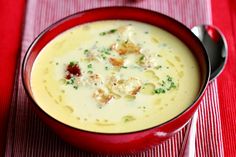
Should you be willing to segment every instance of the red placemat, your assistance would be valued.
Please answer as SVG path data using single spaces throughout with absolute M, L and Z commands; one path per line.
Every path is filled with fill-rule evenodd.
M 14 81 L 15 75 L 14 77 L 16 67 L 17 59 L 19 55 L 20 51 L 21 38 L 21 34 L 23 26 L 23 22 L 25 7 L 25 0 L 20 0 L 16 1 L 10 0 L 0 0 L 0 22 L 1 20 L 0 29 L 0 38 L 1 36 L 0 45 L 0 142 L 0 156 L 3 156 L 4 152 L 6 135 L 9 112 L 12 93 Z
M 236 133 L 235 135 L 236 127 L 236 117 L 235 119 L 236 111 L 235 103 L 236 101 L 236 91 L 235 93 L 236 85 L 236 62 L 235 64 L 236 58 L 236 20 L 236 0 L 226 0 L 223 2 L 220 0 L 212 0 L 212 2 L 213 24 L 219 27 L 225 35 L 228 43 L 228 61 L 225 69 L 221 76 L 218 78 L 219 94 L 220 106 L 222 122 L 222 129 L 224 144 L 225 156 L 235 156 L 236 152 Z
M 155 0 L 132 2 L 117 0 L 110 0 L 112 1 L 102 0 L 98 1 L 92 0 L 83 1 L 73 0 L 67 2 L 52 0 L 43 0 L 39 1 L 29 0 L 27 8 L 26 21 L 24 36 L 22 43 L 22 48 L 21 58 L 24 55 L 27 48 L 35 36 L 39 34 L 48 25 L 65 16 L 75 12 L 97 7 L 104 6 L 124 5 L 141 7 L 161 12 L 170 16 L 171 16 L 184 23 L 189 27 L 202 23 L 211 23 L 211 11 L 209 1 L 199 0 L 201 1 L 191 1 L 185 0 L 173 1 L 169 0 L 160 2 Z M 15 91 L 10 118 L 7 140 L 6 156 L 82 156 L 84 155 L 89 156 L 89 154 L 81 151 L 63 142 L 56 136 L 43 124 L 37 118 L 30 108 L 31 104 L 25 94 L 21 81 L 20 75 L 18 81 L 15 87 Z M 198 126 L 196 154 L 198 156 L 223 156 L 223 148 L 221 132 L 220 116 L 219 111 L 218 91 L 216 80 L 209 87 L 200 107 Z M 172 138 L 164 143 L 154 148 L 133 156 L 178 156 L 179 151 L 183 138 L 184 130 L 182 130 Z

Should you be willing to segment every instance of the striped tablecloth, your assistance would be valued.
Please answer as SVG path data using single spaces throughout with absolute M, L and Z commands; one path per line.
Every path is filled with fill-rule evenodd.
M 22 43 L 21 62 L 26 51 L 30 44 L 37 35 L 48 26 L 54 22 L 64 17 L 73 13 L 93 8 L 105 6 L 131 6 L 144 8 L 160 12 L 170 16 L 183 23 L 190 28 L 195 25 L 205 23 L 211 23 L 211 7 L 210 0 L 137 0 L 66 0 L 28 0 L 24 32 Z M 31 103 L 27 97 L 22 85 L 20 73 L 20 69 L 18 69 L 15 83 L 13 99 L 11 106 L 10 118 L 8 130 L 6 150 L 5 156 L 28 157 L 57 157 L 88 156 L 99 156 L 93 154 L 87 153 L 75 148 L 64 142 L 59 138 L 39 120 L 31 109 Z M 224 156 L 221 130 L 221 126 L 218 95 L 217 80 L 215 80 L 209 85 L 199 109 L 199 117 L 197 125 L 196 156 L 202 157 L 206 156 L 207 157 Z M 174 157 L 178 156 L 186 129 L 185 128 L 170 139 L 162 144 L 143 152 L 129 156 L 136 157 L 150 157 L 161 156 Z

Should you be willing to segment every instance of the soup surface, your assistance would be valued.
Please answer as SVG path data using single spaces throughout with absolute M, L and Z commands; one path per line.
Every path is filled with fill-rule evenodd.
M 119 133 L 136 131 L 156 126 L 173 118 L 185 110 L 194 100 L 198 94 L 200 82 L 199 69 L 198 65 L 194 57 L 188 48 L 177 38 L 164 30 L 148 24 L 133 21 L 119 20 L 110 20 L 89 23 L 77 26 L 62 33 L 56 37 L 45 46 L 35 60 L 31 74 L 31 84 L 34 98 L 38 104 L 43 110 L 56 119 L 68 125 L 85 130 L 106 133 Z

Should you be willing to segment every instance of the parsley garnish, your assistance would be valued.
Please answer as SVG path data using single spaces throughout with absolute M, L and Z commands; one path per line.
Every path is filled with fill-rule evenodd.
M 102 36 L 106 35 L 106 32 L 103 32 L 99 33 L 100 36 Z
M 103 54 L 101 54 L 101 56 L 103 59 L 104 61 L 106 58 L 107 57 Z
M 157 70 L 163 67 L 160 65 L 158 66 L 156 66 L 155 69 L 157 69 Z
M 116 29 L 111 29 L 111 30 L 99 33 L 99 35 L 104 36 L 108 34 L 112 34 L 116 32 L 118 30 Z
M 158 94 L 165 93 L 166 92 L 164 88 L 158 88 L 154 90 L 154 93 Z
M 69 84 L 74 84 L 75 80 L 75 78 L 73 77 L 68 80 L 66 80 L 66 84 L 68 85 Z
M 172 76 L 171 78 L 168 74 L 167 76 L 167 81 L 172 81 Z
M 165 86 L 166 83 L 163 79 L 162 82 L 161 86 Z
M 91 74 L 94 72 L 91 70 L 89 70 L 88 73 Z
M 176 84 L 175 86 L 174 82 L 171 82 L 171 86 L 169 87 L 176 88 Z
M 166 89 L 169 90 L 173 88 L 176 88 L 176 86 L 174 82 L 171 82 L 169 87 Z
M 104 48 L 100 51 L 103 53 L 107 55 L 108 55 L 112 54 L 110 53 L 110 49 L 106 48 Z
M 86 49 L 84 50 L 84 54 L 86 54 L 90 51 L 87 49 Z
M 130 115 L 128 115 L 121 118 L 124 120 L 122 121 L 127 122 L 132 121 L 136 119 L 132 116 Z
M 78 86 L 73 86 L 74 89 L 78 89 Z
M 87 67 L 89 70 L 88 69 L 87 73 L 92 74 L 93 73 L 92 68 L 92 64 L 88 64 Z
M 154 93 L 157 94 L 166 93 L 164 92 L 168 91 L 172 89 L 175 89 L 177 86 L 173 80 L 174 79 L 170 76 L 168 74 L 166 80 L 162 80 L 160 86 L 161 84 L 161 87 L 154 90 Z
M 88 68 L 92 68 L 92 64 L 88 64 L 87 66 Z
M 114 33 L 118 30 L 117 29 L 113 29 L 108 32 L 110 33 Z
M 71 67 L 77 64 L 77 62 L 73 61 L 72 61 L 69 63 L 69 67 L 70 65 Z
M 139 59 L 141 62 L 143 60 L 145 56 L 143 54 Z

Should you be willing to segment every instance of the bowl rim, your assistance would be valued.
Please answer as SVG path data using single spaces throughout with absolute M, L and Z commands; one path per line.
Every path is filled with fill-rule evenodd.
M 26 92 L 26 95 L 31 99 L 33 103 L 40 111 L 44 113 L 44 115 L 63 126 L 72 130 L 87 133 L 93 134 L 111 136 L 118 135 L 128 135 L 140 133 L 149 131 L 160 128 L 177 119 L 187 112 L 192 109 L 203 96 L 204 94 L 210 79 L 210 62 L 205 49 L 200 40 L 193 34 L 189 28 L 182 23 L 171 17 L 162 13 L 138 7 L 116 6 L 112 6 L 114 7 L 106 7 L 94 8 L 82 11 L 80 11 L 64 17 L 58 20 L 47 27 L 38 35 L 37 35 L 28 48 L 25 54 L 22 62 L 21 71 L 21 76 L 23 84 L 23 86 Z M 91 12 L 97 12 L 106 10 L 107 11 L 112 10 L 115 9 L 130 9 L 133 11 L 143 11 L 143 12 L 151 14 L 155 14 L 169 20 L 177 25 L 181 26 L 184 30 L 185 32 L 189 32 L 199 45 L 204 52 L 203 54 L 206 65 L 206 79 L 201 83 L 200 87 L 198 94 L 194 100 L 188 107 L 178 114 L 169 120 L 157 125 L 150 127 L 138 130 L 131 131 L 125 132 L 102 132 L 86 130 L 84 129 L 75 127 L 71 125 L 65 123 L 55 118 L 40 107 L 36 101 L 33 97 L 33 94 L 31 95 L 28 89 L 27 82 L 25 77 L 24 74 L 27 64 L 26 65 L 27 61 L 28 60 L 32 50 L 34 47 L 44 34 L 53 29 L 56 28 L 62 24 L 60 23 L 66 21 L 76 16 L 84 14 Z M 77 25 L 69 28 L 61 32 L 61 33 L 66 31 L 67 30 L 77 26 L 82 25 L 80 24 Z M 132 20 L 144 23 L 146 23 L 141 21 L 136 20 Z M 93 20 L 95 21 L 90 21 L 92 22 L 99 21 L 101 20 Z M 54 38 L 59 35 L 58 33 Z M 84 22 L 86 23 L 81 23 L 84 24 L 89 22 Z M 149 25 L 150 23 L 145 22 Z M 178 38 L 177 36 L 171 33 L 173 35 L 177 37 Z M 37 55 L 41 52 L 39 50 L 39 52 Z M 121 20 L 126 20 L 124 19 L 120 19 Z M 119 20 L 119 19 L 118 17 L 117 20 Z M 50 41 L 53 40 L 52 38 Z

